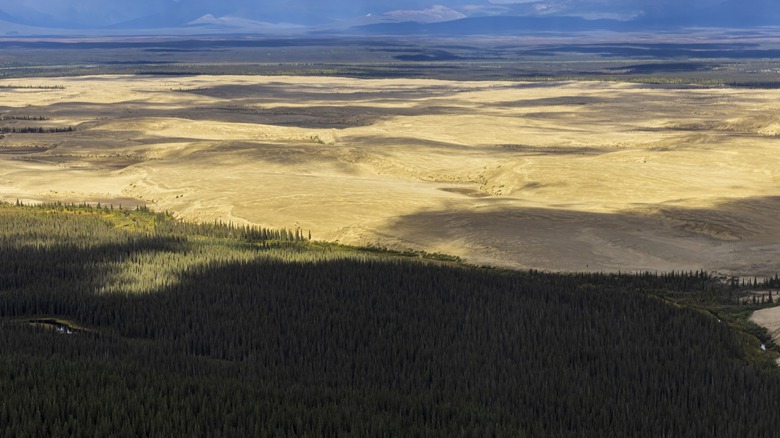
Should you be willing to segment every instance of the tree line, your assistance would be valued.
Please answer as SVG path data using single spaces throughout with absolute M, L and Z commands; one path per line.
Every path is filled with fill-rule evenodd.
M 55 133 L 72 132 L 76 130 L 72 126 L 66 127 L 9 127 L 5 127 L 0 127 L 0 134 L 19 133 L 23 134 L 34 133 Z

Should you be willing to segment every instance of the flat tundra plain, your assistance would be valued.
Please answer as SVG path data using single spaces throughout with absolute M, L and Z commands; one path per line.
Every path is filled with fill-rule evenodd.
M 220 221 L 311 230 L 313 238 L 350 244 L 449 253 L 476 264 L 558 271 L 637 271 L 702 270 L 741 275 L 775 275 L 780 247 L 780 90 L 709 88 L 677 88 L 610 82 L 463 82 L 403 79 L 365 80 L 325 77 L 193 76 L 98 76 L 0 80 L 0 126 L 7 128 L 44 128 L 42 133 L 6 133 L 0 144 L 0 198 L 12 202 L 99 202 L 127 208 L 142 204 L 193 221 Z

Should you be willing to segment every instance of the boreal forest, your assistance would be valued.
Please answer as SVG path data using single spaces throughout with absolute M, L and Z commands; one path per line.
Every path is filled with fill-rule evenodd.
M 746 321 L 750 312 L 773 301 L 771 292 L 745 299 L 746 288 L 769 290 L 776 278 L 747 283 L 699 272 L 607 274 L 564 274 L 513 271 L 465 265 L 446 256 L 349 247 L 313 240 L 307 230 L 259 228 L 226 224 L 189 224 L 144 208 L 52 204 L 37 206 L 1 204 L 0 217 L 0 436 L 513 436 L 724 436 L 775 436 L 780 417 L 780 374 L 774 364 L 774 347 L 765 331 Z

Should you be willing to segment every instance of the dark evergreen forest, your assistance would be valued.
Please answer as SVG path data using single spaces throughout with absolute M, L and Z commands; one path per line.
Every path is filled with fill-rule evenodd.
M 740 287 L 702 273 L 638 274 L 553 274 L 480 268 L 445 261 L 336 246 L 310 240 L 303 230 L 273 230 L 217 224 L 187 224 L 145 209 L 53 205 L 34 207 L 0 205 L 0 414 L 1 436 L 616 436 L 776 436 L 780 415 L 780 376 L 772 363 L 773 353 L 758 348 L 766 333 L 744 322 L 743 314 L 758 305 L 734 299 Z

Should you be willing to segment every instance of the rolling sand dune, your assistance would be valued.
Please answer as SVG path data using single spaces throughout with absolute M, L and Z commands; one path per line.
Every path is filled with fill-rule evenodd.
M 2 85 L 46 86 L 50 88 L 3 88 L 0 127 L 76 128 L 74 132 L 9 133 L 0 142 L 0 198 L 11 201 L 96 201 L 127 205 L 142 203 L 196 221 L 226 220 L 274 227 L 299 226 L 318 239 L 451 253 L 474 263 L 549 270 L 609 271 L 702 269 L 734 274 L 769 275 L 778 271 L 780 237 L 780 90 L 676 89 L 612 83 L 553 83 L 455 82 L 424 80 L 360 80 L 339 78 L 198 76 L 174 78 L 104 76 L 0 81 Z

